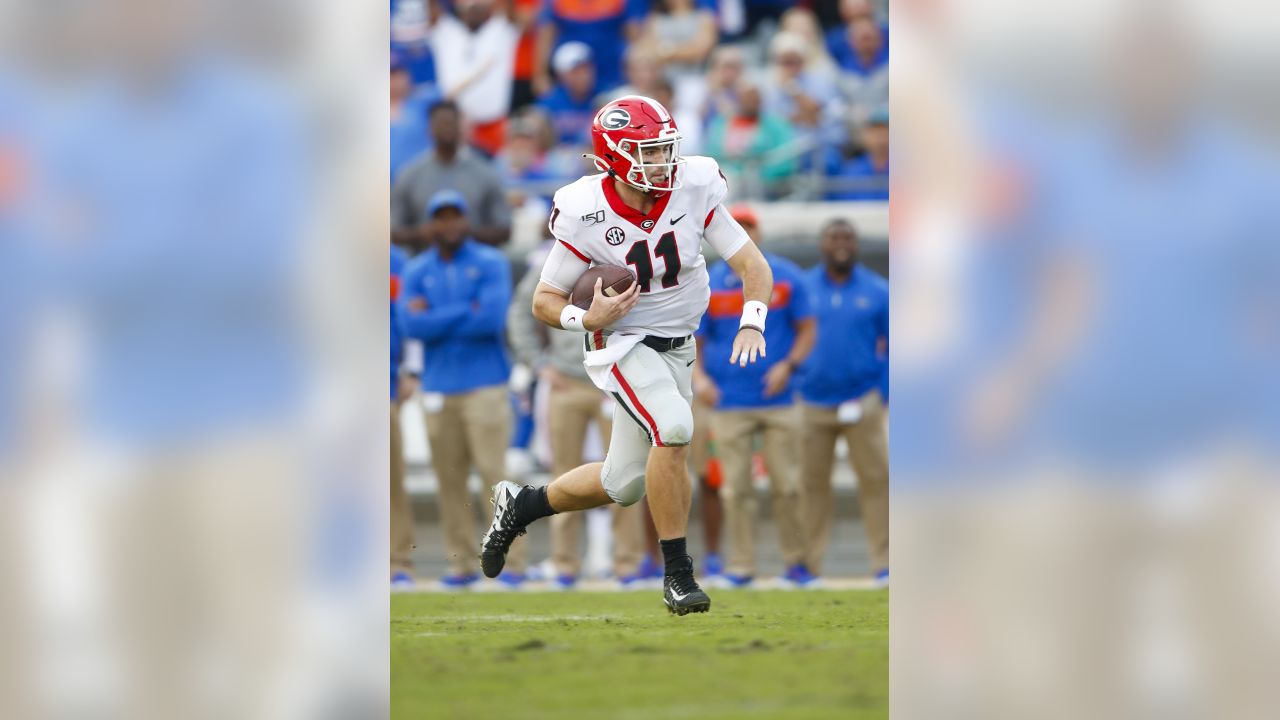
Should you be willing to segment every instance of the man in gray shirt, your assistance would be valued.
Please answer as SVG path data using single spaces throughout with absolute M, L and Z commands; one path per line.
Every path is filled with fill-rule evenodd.
M 442 101 L 431 107 L 429 118 L 434 147 L 427 150 L 406 165 L 393 184 L 391 198 L 392 242 L 417 254 L 435 242 L 431 219 L 425 209 L 430 199 L 440 189 L 453 189 L 462 194 L 468 207 L 468 219 L 473 238 L 485 244 L 497 246 L 505 244 L 509 240 L 511 219 L 500 178 L 489 160 L 461 142 L 461 118 L 457 106 L 451 101 Z

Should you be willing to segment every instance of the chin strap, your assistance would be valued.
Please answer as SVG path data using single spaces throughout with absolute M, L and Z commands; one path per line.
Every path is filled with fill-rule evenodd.
M 599 171 L 608 172 L 612 175 L 614 174 L 603 159 L 591 153 L 582 153 L 582 158 L 591 159 Z

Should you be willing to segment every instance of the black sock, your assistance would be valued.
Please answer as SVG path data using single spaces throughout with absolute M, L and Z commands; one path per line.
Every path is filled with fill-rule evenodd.
M 538 519 L 552 515 L 557 512 L 550 505 L 547 495 L 547 488 L 544 486 L 535 488 L 528 488 L 517 495 L 514 505 L 514 512 L 517 523 L 521 525 L 526 525 Z
M 668 540 L 660 540 L 660 544 L 663 555 L 666 575 L 672 575 L 679 572 L 692 571 L 692 561 L 687 553 L 685 536 Z

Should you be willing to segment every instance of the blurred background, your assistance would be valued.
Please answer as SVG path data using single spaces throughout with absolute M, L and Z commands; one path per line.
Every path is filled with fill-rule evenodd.
M 348 4 L 105 0 L 84 4 L 0 2 L 0 429 L 0 716 L 15 718 L 340 717 L 385 713 L 387 690 L 385 559 L 387 437 L 380 422 L 385 388 L 382 313 L 388 130 L 384 108 L 387 17 Z
M 1274 713 L 1278 600 L 1276 384 L 1277 112 L 1277 12 L 1246 2 L 1015 3 L 903 0 L 893 6 L 894 206 L 892 521 L 896 569 L 891 611 L 892 716 L 908 718 L 1253 718 Z

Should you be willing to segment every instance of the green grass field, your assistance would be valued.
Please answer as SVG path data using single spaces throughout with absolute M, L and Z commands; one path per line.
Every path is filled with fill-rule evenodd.
M 623 593 L 413 594 L 391 596 L 391 701 L 393 718 L 538 719 L 590 718 L 595 719 L 888 718 L 888 591 L 721 592 L 714 592 L 711 613 L 678 617 L 667 614 L 658 591 Z

